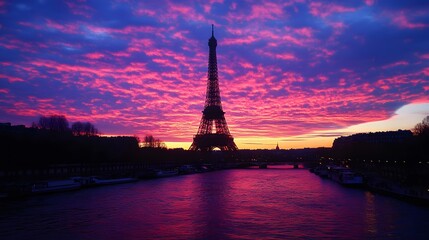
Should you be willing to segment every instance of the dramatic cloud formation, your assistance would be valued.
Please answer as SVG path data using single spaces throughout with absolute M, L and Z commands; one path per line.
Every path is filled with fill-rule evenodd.
M 105 135 L 134 135 L 142 138 L 149 133 L 166 142 L 167 146 L 188 148 L 198 128 L 205 96 L 208 55 L 207 41 L 211 34 L 211 24 L 215 25 L 221 95 L 227 122 L 239 148 L 273 148 L 278 141 L 282 148 L 330 146 L 336 136 L 365 130 L 364 123 L 396 118 L 397 110 L 406 105 L 419 107 L 420 114 L 415 114 L 407 126 L 411 127 L 429 113 L 428 105 L 429 99 L 429 1 L 379 1 L 375 0 L 329 1 L 292 0 L 288 1 L 229 1 L 225 0 L 177 1 L 168 0 L 146 1 L 92 1 L 88 0 L 72 1 L 39 0 L 35 1 L 0 1 L 0 122 L 30 125 L 42 115 L 64 114 L 70 122 L 90 121 Z M 383 121 L 379 130 L 403 128 L 394 121 Z

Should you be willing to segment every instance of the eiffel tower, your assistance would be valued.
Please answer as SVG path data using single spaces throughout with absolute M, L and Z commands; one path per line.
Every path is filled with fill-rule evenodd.
M 212 35 L 208 42 L 209 50 L 208 73 L 206 96 L 203 114 L 202 116 L 197 134 L 194 136 L 192 145 L 190 146 L 189 150 L 197 151 L 199 150 L 205 152 L 211 151 L 216 147 L 223 151 L 233 151 L 238 149 L 230 133 L 224 116 L 225 112 L 222 110 L 218 78 L 218 73 L 216 52 L 217 42 L 214 36 L 214 28 L 212 24 Z M 215 126 L 215 133 L 211 132 Z

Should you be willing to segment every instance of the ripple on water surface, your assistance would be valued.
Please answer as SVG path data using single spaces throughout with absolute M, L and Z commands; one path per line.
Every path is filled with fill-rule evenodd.
M 229 170 L 159 179 L 147 180 L 126 184 L 88 189 L 65 193 L 42 196 L 2 203 L 0 210 L 0 239 L 7 239 L 131 239 L 321 239 L 426 239 L 429 227 L 429 209 L 359 189 L 346 188 L 303 170 L 293 170 L 280 167 L 276 169 L 253 169 Z

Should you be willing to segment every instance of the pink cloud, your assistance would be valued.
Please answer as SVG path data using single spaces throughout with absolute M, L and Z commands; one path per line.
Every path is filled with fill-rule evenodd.
M 315 56 L 319 58 L 323 58 L 325 59 L 330 57 L 335 54 L 335 51 L 327 48 L 315 48 L 316 52 Z
M 72 65 L 60 64 L 53 61 L 47 60 L 39 60 L 37 61 L 32 61 L 30 64 L 37 67 L 45 67 L 53 69 L 62 72 L 87 72 L 101 76 L 106 76 L 106 72 L 103 68 L 103 70 L 96 69 L 92 67 L 74 66 Z
M 305 28 L 300 28 L 293 30 L 297 33 L 304 36 L 308 37 L 312 37 L 313 35 L 313 29 L 308 27 L 303 27 Z
M 326 23 L 333 28 L 333 32 L 331 36 L 328 40 L 329 42 L 334 43 L 337 41 L 336 38 L 337 36 L 341 35 L 346 28 L 347 27 L 345 23 L 341 22 L 334 22 L 330 21 Z
M 364 0 L 365 4 L 369 6 L 370 6 L 374 5 L 375 1 L 376 0 Z
M 294 72 L 284 72 L 283 74 L 282 72 L 283 79 L 285 79 L 287 84 L 289 85 L 290 83 L 297 82 L 304 82 L 304 78 L 299 74 Z
M 428 82 L 420 77 L 422 76 L 420 75 L 429 75 L 429 68 L 426 68 L 422 70 L 422 71 L 414 73 L 405 74 L 393 75 L 395 76 L 379 79 L 378 79 L 374 85 L 375 86 L 380 88 L 384 90 L 394 89 L 398 89 L 399 88 L 403 85 L 410 84 L 414 86 L 418 86 L 419 85 L 423 87 Z M 400 92 L 403 94 L 407 94 L 407 92 Z
M 239 64 L 244 68 L 246 68 L 251 69 L 255 67 L 249 62 L 239 62 Z
M 346 73 L 352 73 L 353 71 L 353 70 L 345 68 L 343 68 L 339 71 Z
M 132 36 L 141 33 L 145 33 L 154 34 L 159 36 L 161 33 L 166 31 L 166 29 L 161 28 L 157 28 L 149 26 L 127 26 L 121 29 L 101 27 L 92 25 L 86 25 L 87 29 L 91 31 L 94 34 L 102 35 L 103 34 L 113 34 L 130 35 Z
M 404 11 L 400 11 L 399 13 L 392 13 L 392 23 L 401 28 L 413 29 L 420 28 L 425 28 L 429 26 L 428 24 L 422 23 L 414 23 L 410 22 L 409 17 Z
M 43 113 L 44 114 L 48 114 L 53 112 L 51 111 L 46 111 L 46 109 L 39 109 L 34 106 L 35 105 L 31 106 L 26 102 L 20 101 L 17 101 L 13 102 L 13 108 L 5 109 L 5 113 L 6 112 L 9 114 L 15 114 L 21 116 L 33 117 L 35 116 L 42 115 L 42 111 Z M 55 115 L 57 113 L 56 111 Z
M 390 63 L 392 64 L 385 65 L 380 68 L 384 69 L 391 68 L 398 66 L 405 66 L 409 64 L 407 61 L 397 61 L 399 62 Z
M 49 28 L 57 30 L 64 33 L 71 34 L 76 34 L 80 33 L 78 24 L 59 24 L 49 19 L 46 19 L 46 26 Z
M 168 59 L 162 58 L 156 58 L 152 59 L 152 61 L 161 65 L 174 68 L 178 65 L 176 63 Z
M 290 6 L 294 2 L 281 2 L 261 1 L 262 3 L 257 2 L 252 4 L 250 8 L 250 12 L 246 11 L 242 11 L 239 7 L 238 8 L 236 3 L 232 3 L 230 6 L 230 10 L 225 18 L 229 23 L 236 22 L 259 21 L 264 21 L 287 17 L 287 13 L 283 10 L 285 6 Z
M 136 9 L 132 12 L 136 15 L 145 16 L 154 16 L 156 15 L 156 11 L 149 9 L 145 7 L 140 7 Z
M 203 22 L 208 22 L 203 14 L 197 13 L 197 11 L 191 6 L 185 5 L 171 1 L 168 2 L 167 12 L 165 15 L 162 19 L 164 19 L 169 22 L 169 21 L 174 20 L 180 17 L 187 21 L 189 20 Z
M 274 3 L 272 2 L 264 1 L 262 4 L 258 5 L 254 4 L 253 6 L 252 4 L 252 9 L 250 15 L 248 15 L 247 20 L 258 19 L 258 20 L 271 19 L 275 19 L 281 16 L 283 16 L 283 4 Z
M 189 31 L 178 31 L 174 33 L 173 36 L 175 38 L 184 41 L 182 40 L 186 41 L 188 38 L 187 39 L 185 35 L 189 33 Z
M 222 40 L 222 44 L 227 45 L 235 45 L 248 44 L 253 43 L 259 40 L 259 39 L 253 36 L 247 36 L 243 38 L 226 38 Z
M 234 77 L 234 81 L 229 83 L 228 91 L 222 93 L 229 99 L 228 106 L 234 106 L 228 110 L 228 123 L 234 131 L 234 137 L 255 136 L 280 136 L 279 132 L 291 134 L 299 134 L 309 130 L 326 129 L 327 122 L 336 126 L 347 126 L 358 123 L 380 120 L 389 116 L 391 112 L 380 110 L 368 110 L 368 104 L 372 102 L 388 103 L 393 98 L 409 101 L 416 98 L 416 94 L 390 92 L 386 92 L 377 97 L 372 94 L 376 88 L 390 90 L 386 87 L 400 88 L 405 84 L 421 85 L 424 89 L 424 80 L 416 74 L 400 75 L 393 78 L 383 79 L 376 85 L 369 83 L 356 84 L 350 79 L 343 78 L 339 79 L 339 85 L 344 86 L 348 83 L 346 88 L 326 88 L 322 89 L 310 88 L 311 92 L 305 91 L 290 84 L 295 81 L 309 81 L 296 73 L 284 73 L 284 78 L 278 78 L 277 73 L 280 69 L 272 68 L 268 69 L 257 67 L 258 68 L 247 71 L 242 75 Z M 294 120 L 303 118 L 309 119 L 307 130 L 301 124 L 295 124 Z M 288 91 L 288 95 L 274 97 L 270 96 L 270 91 Z M 317 80 L 326 81 L 330 78 L 329 75 L 317 75 Z M 350 70 L 344 69 L 344 73 L 353 74 Z M 355 106 L 355 110 L 347 110 L 351 105 Z M 251 115 L 252 123 L 245 121 Z M 282 105 L 287 102 L 287 109 Z M 318 112 L 317 116 L 313 115 L 314 111 Z M 252 132 L 247 131 L 252 126 Z M 245 97 L 239 94 L 245 93 Z
M 11 91 L 8 89 L 0 88 L 0 93 L 3 94 L 7 94 Z
M 247 28 L 238 28 L 227 26 L 225 28 L 227 32 L 228 32 L 234 35 L 247 35 L 252 34 L 251 30 Z
M 255 52 L 256 53 L 262 56 L 266 56 L 272 58 L 284 60 L 297 60 L 297 59 L 294 54 L 290 53 L 276 53 L 273 51 L 266 50 L 260 49 L 256 49 Z
M 328 22 L 328 26 L 329 25 L 334 28 L 334 29 L 339 31 L 343 30 L 346 26 L 343 22 Z
M 285 35 L 281 38 L 284 40 L 291 43 L 301 46 L 303 45 L 303 42 L 296 38 L 290 35 Z
M 41 25 L 29 22 L 18 22 L 19 25 L 35 29 L 35 30 L 39 30 L 43 29 L 43 26 Z
M 318 74 L 318 79 L 322 82 L 324 82 L 328 80 L 329 78 L 327 76 L 320 74 L 319 76 Z
M 422 59 L 429 59 L 429 53 L 425 53 L 427 54 L 421 54 L 420 57 Z
M 103 55 L 105 54 L 95 52 L 93 53 L 91 53 L 85 54 L 85 57 L 92 59 L 99 59 L 105 56 Z
M 1 0 L 0 3 L 0 14 L 5 14 L 6 12 L 5 8 L 6 4 L 7 3 L 3 0 Z M 0 30 L 1 28 L 1 23 L 0 25 Z
M 268 46 L 274 47 L 278 47 L 283 44 L 290 45 L 294 45 L 302 47 L 306 46 L 310 46 L 316 42 L 317 42 L 317 39 L 313 38 L 313 32 L 311 28 L 301 28 L 297 29 L 286 27 L 284 29 L 270 28 L 258 29 L 258 27 L 252 28 L 235 28 L 227 27 L 227 31 L 235 37 L 226 39 L 220 44 L 234 45 L 249 44 L 260 41 L 266 41 Z
M 0 46 L 1 46 L 8 49 L 17 49 L 24 52 L 35 53 L 37 52 L 37 49 L 34 47 L 46 47 L 46 45 L 42 44 L 34 44 L 17 39 L 12 38 L 5 36 L 1 37 L 0 38 Z
M 13 76 L 10 76 L 3 74 L 0 73 L 0 79 L 3 78 L 9 80 L 7 81 L 11 83 L 18 82 L 26 82 L 21 78 Z
M 253 100 L 250 102 L 264 102 L 260 104 L 249 104 L 249 98 L 239 98 L 231 104 L 235 107 L 230 112 L 229 122 L 235 131 L 235 136 L 280 136 L 286 132 L 291 135 L 305 132 L 309 127 L 313 130 L 322 129 L 326 127 L 326 123 L 335 124 L 342 126 L 346 126 L 351 123 L 376 119 L 381 116 L 374 111 L 370 113 L 366 112 L 358 119 L 346 112 L 336 112 L 335 115 L 326 110 L 328 106 L 334 109 L 342 109 L 338 106 L 346 106 L 351 103 L 360 103 L 365 104 L 370 98 L 366 92 L 354 92 L 360 89 L 354 86 L 352 90 L 347 89 L 339 90 L 335 88 L 319 90 L 315 90 L 311 93 L 302 91 L 298 89 L 288 89 L 291 95 L 272 98 L 266 98 L 263 93 L 261 99 Z M 250 98 L 253 94 L 252 92 L 261 87 L 276 90 L 282 89 L 289 84 L 288 81 L 278 81 L 274 80 L 255 88 L 249 92 Z M 307 119 L 307 126 L 300 125 L 294 120 L 303 118 Z M 253 127 L 251 132 L 248 131 L 248 124 L 259 127 Z M 246 120 L 251 115 L 252 123 L 247 123 Z M 264 72 L 258 79 L 267 77 Z M 283 108 L 281 103 L 287 103 L 287 108 Z M 318 112 L 318 116 L 314 116 L 313 110 Z M 236 121 L 240 123 L 235 125 Z M 253 114 L 258 111 L 257 115 Z
M 91 6 L 85 5 L 85 1 L 77 1 L 79 2 L 73 1 L 66 1 L 65 3 L 69 8 L 71 13 L 75 15 L 78 15 L 83 16 L 87 18 L 91 18 L 91 14 L 95 11 L 90 7 Z
M 317 2 L 311 2 L 309 6 L 310 10 L 309 10 L 312 15 L 320 17 L 325 18 L 335 13 L 353 12 L 356 11 L 356 8 L 345 7 L 343 6 L 330 3 L 326 4 L 327 3 Z
M 144 49 L 150 48 L 154 45 L 154 41 L 150 39 L 144 38 L 132 38 L 127 50 L 129 52 L 143 52 Z
M 211 10 L 213 4 L 216 3 L 222 3 L 225 1 L 221 0 L 209 0 L 207 1 L 203 1 L 203 8 L 205 13 L 209 13 Z
M 129 57 L 132 55 L 130 53 L 124 52 L 114 52 L 110 54 L 114 55 L 112 56 L 119 57 L 126 57 L 124 58 Z
M 284 60 L 294 60 L 298 59 L 293 55 L 295 54 L 289 53 L 283 53 L 279 54 L 275 54 L 275 58 L 281 59 Z

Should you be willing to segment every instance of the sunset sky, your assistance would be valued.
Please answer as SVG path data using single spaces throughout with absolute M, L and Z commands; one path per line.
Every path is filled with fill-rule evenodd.
M 331 146 L 335 137 L 360 132 L 410 129 L 429 114 L 429 1 L 420 0 L 394 1 L 382 0 L 320 1 L 301 0 L 279 1 L 238 1 L 216 0 L 184 1 L 131 1 L 126 0 L 108 1 L 58 1 L 54 0 L 14 1 L 0 1 L 0 121 L 29 126 L 41 116 L 57 114 L 66 116 L 69 122 L 86 121 L 93 123 L 105 136 L 130 135 L 142 138 L 150 134 L 164 141 L 169 148 L 180 147 L 188 149 L 198 128 L 204 106 L 209 48 L 207 44 L 211 34 L 211 24 L 215 25 L 220 90 L 225 118 L 239 149 L 274 148 L 277 142 L 282 149 L 310 147 Z

